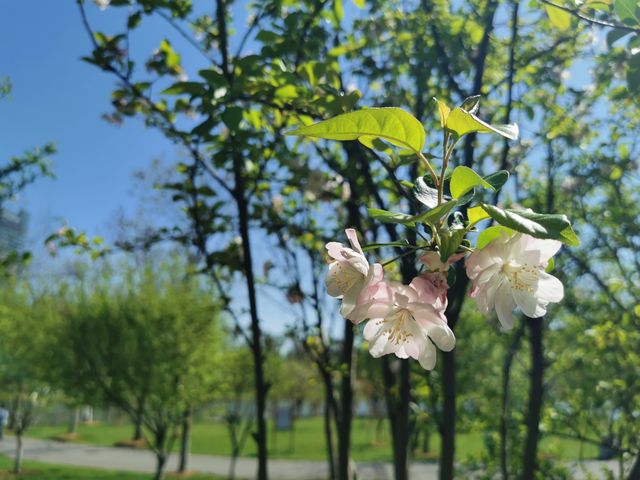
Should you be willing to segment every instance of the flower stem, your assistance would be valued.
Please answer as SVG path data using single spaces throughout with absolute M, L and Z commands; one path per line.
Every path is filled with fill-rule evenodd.
M 453 142 L 449 145 L 450 136 L 449 132 L 445 132 L 444 136 L 443 145 L 443 160 L 441 173 L 438 186 L 438 205 L 442 204 L 443 197 L 443 193 L 445 177 L 449 162 L 450 158 L 457 143 L 460 138 L 455 138 Z
M 409 251 L 407 251 L 391 259 L 384 262 L 380 262 L 383 268 L 392 263 L 408 255 L 413 253 L 417 250 L 426 249 L 424 248 L 429 248 L 428 244 L 423 246 L 413 246 L 409 247 Z
M 428 159 L 426 158 L 422 152 L 417 152 L 418 156 L 427 167 L 428 168 L 432 178 L 435 186 L 440 190 L 440 187 L 438 177 L 436 173 Z

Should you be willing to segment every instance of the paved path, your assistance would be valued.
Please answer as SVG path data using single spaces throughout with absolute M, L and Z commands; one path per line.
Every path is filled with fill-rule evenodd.
M 154 472 L 155 456 L 149 451 L 71 443 L 64 443 L 47 440 L 25 439 L 25 458 L 48 463 L 139 472 Z M 269 460 L 270 477 L 274 480 L 319 480 L 327 478 L 327 467 L 325 462 L 304 461 Z M 228 474 L 230 461 L 228 457 L 208 455 L 191 455 L 190 469 L 197 472 L 210 473 L 224 476 Z M 603 472 L 603 467 L 617 471 L 617 462 L 607 462 L 587 461 L 580 465 L 571 464 L 573 479 L 587 479 L 587 471 L 597 478 L 606 478 Z M 390 464 L 381 464 L 359 463 L 357 468 L 359 480 L 393 480 L 393 472 Z M 411 466 L 411 478 L 423 480 L 435 480 L 437 476 L 437 466 L 433 464 L 416 463 Z M 256 460 L 251 458 L 239 458 L 236 467 L 236 477 L 249 479 L 254 477 L 256 469 Z M 14 455 L 15 443 L 11 436 L 0 441 L 0 453 L 10 456 Z M 168 463 L 167 471 L 175 471 L 177 467 L 178 454 L 172 454 Z

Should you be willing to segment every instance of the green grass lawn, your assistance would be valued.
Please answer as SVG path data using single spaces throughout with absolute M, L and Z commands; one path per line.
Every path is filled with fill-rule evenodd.
M 270 431 L 270 457 L 284 459 L 325 460 L 325 446 L 322 421 L 321 417 L 296 420 L 294 433 Z M 356 461 L 368 461 L 375 462 L 390 461 L 390 439 L 386 422 L 380 441 L 376 441 L 375 422 L 369 419 L 358 418 L 354 420 L 352 439 L 352 455 Z M 230 455 L 230 448 L 227 431 L 223 424 L 201 423 L 193 426 L 192 447 L 193 453 L 203 454 Z M 131 437 L 133 428 L 129 425 L 94 424 L 96 425 L 80 425 L 78 442 L 102 445 L 113 445 L 116 441 L 126 440 Z M 559 458 L 566 459 L 578 459 L 580 451 L 580 442 L 550 437 L 544 440 L 541 447 L 543 452 L 548 452 Z M 484 449 L 482 433 L 462 433 L 457 436 L 457 458 L 462 459 L 480 454 Z M 65 427 L 33 426 L 26 435 L 38 438 L 50 438 L 65 433 Z M 439 438 L 435 433 L 431 439 L 430 452 L 418 454 L 417 458 L 425 460 L 436 459 L 439 451 Z M 248 438 L 242 456 L 256 456 L 255 445 L 252 440 Z M 584 445 L 583 454 L 584 458 L 592 458 L 597 453 L 594 446 Z
M 36 462 L 26 461 L 24 463 L 23 473 L 19 475 L 9 473 L 13 466 L 13 460 L 0 455 L 0 480 L 11 479 L 25 478 L 41 480 L 147 480 L 152 476 L 149 474 L 144 474 L 110 470 L 111 471 L 77 467 L 70 467 Z M 191 480 L 220 480 L 225 477 L 219 477 L 211 475 L 197 474 L 193 474 L 186 477 L 181 477 Z M 170 474 L 169 473 L 166 478 L 181 478 Z

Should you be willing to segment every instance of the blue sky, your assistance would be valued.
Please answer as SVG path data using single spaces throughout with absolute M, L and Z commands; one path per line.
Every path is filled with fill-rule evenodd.
M 89 232 L 106 234 L 107 225 L 119 207 L 130 211 L 134 206 L 131 198 L 132 172 L 148 166 L 154 157 L 171 161 L 175 156 L 175 147 L 137 120 L 131 120 L 123 127 L 112 126 L 101 119 L 101 115 L 109 110 L 109 94 L 113 86 L 113 79 L 79 59 L 90 51 L 89 40 L 81 25 L 77 8 L 74 1 L 54 2 L 23 0 L 19 2 L 5 2 L 0 20 L 0 76 L 10 76 L 14 87 L 10 98 L 0 102 L 0 129 L 3 133 L 0 145 L 0 156 L 3 160 L 49 141 L 56 142 L 59 151 L 53 158 L 56 180 L 41 180 L 27 189 L 10 208 L 25 208 L 31 216 L 29 235 L 34 247 L 40 247 L 43 236 L 66 220 L 71 225 Z M 117 29 L 120 24 L 120 16 L 108 11 L 100 12 L 90 4 L 90 13 L 101 27 Z M 140 51 L 152 51 L 151 38 L 158 39 L 162 33 L 145 31 L 136 47 Z
M 26 209 L 30 216 L 29 247 L 34 254 L 34 273 L 49 282 L 64 272 L 65 257 L 52 260 L 44 247 L 43 240 L 65 222 L 81 231 L 110 238 L 117 211 L 133 214 L 140 206 L 140 193 L 134 192 L 133 171 L 149 168 L 154 158 L 170 164 L 178 158 L 179 150 L 154 130 L 146 128 L 139 119 L 127 119 L 121 128 L 102 120 L 101 115 L 110 111 L 110 93 L 115 85 L 114 78 L 79 59 L 91 51 L 90 41 L 82 25 L 75 1 L 22 0 L 18 2 L 4 2 L 0 23 L 0 77 L 9 76 L 13 85 L 11 96 L 0 102 L 0 159 L 4 161 L 29 149 L 53 141 L 59 152 L 52 158 L 56 179 L 43 179 L 30 186 L 14 201 L 7 205 L 10 210 Z M 147 57 L 158 45 L 162 38 L 168 38 L 181 54 L 184 69 L 192 74 L 203 66 L 203 59 L 160 19 L 147 17 L 131 37 L 131 53 L 134 58 Z M 272 291 L 263 291 L 260 296 L 261 313 L 269 330 L 279 333 L 291 319 L 278 294 Z M 108 33 L 122 31 L 126 9 L 99 10 L 90 2 L 86 2 L 89 19 L 94 29 Z M 242 5 L 234 8 L 237 30 L 241 30 L 246 18 Z M 237 284 L 233 293 L 238 303 L 242 303 L 245 293 L 243 284 Z

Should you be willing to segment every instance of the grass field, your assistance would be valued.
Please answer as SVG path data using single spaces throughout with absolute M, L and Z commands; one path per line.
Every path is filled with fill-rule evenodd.
M 61 466 L 36 462 L 25 461 L 24 466 L 23 473 L 18 476 L 9 472 L 13 466 L 13 460 L 0 455 L 0 480 L 24 478 L 39 480 L 149 480 L 150 474 L 131 473 L 120 471 L 109 471 L 86 468 Z M 188 480 L 220 480 L 225 477 L 219 477 L 211 475 L 193 474 L 188 476 Z M 182 478 L 168 474 L 166 478 Z
M 325 445 L 321 418 L 308 418 L 296 421 L 293 433 L 271 431 L 270 440 L 270 458 L 308 460 L 325 460 Z M 388 431 L 384 431 L 379 443 L 375 438 L 375 423 L 370 419 L 358 418 L 354 420 L 352 439 L 352 456 L 357 461 L 370 461 L 375 462 L 390 461 L 390 448 Z M 204 454 L 229 455 L 231 450 L 225 425 L 212 423 L 194 424 L 192 440 L 192 453 Z M 118 441 L 130 439 L 132 432 L 132 426 L 125 424 L 117 425 L 95 424 L 79 426 L 77 442 L 109 446 Z M 558 458 L 570 460 L 580 458 L 580 442 L 550 437 L 542 441 L 542 451 L 551 453 Z M 457 457 L 462 460 L 470 456 L 476 456 L 484 450 L 482 433 L 462 433 L 457 436 Z M 39 438 L 52 438 L 65 432 L 65 427 L 34 426 L 28 431 L 27 436 Z M 437 458 L 439 449 L 439 438 L 435 433 L 431 439 L 430 452 L 423 452 L 417 455 L 417 459 L 428 460 Z M 249 439 L 241 456 L 256 456 L 255 444 Z M 584 444 L 582 453 L 585 458 L 593 458 L 597 452 L 594 446 Z

